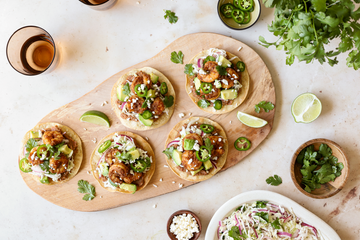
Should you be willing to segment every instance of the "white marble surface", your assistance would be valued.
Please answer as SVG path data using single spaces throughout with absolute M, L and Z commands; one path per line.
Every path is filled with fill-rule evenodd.
M 259 35 L 274 39 L 267 29 L 267 24 L 271 23 L 273 10 L 263 8 L 259 21 L 253 28 L 243 31 L 234 31 L 225 27 L 217 17 L 216 0 L 138 0 L 121 0 L 110 10 L 99 12 L 84 6 L 77 0 L 47 1 L 5 0 L 0 10 L 0 74 L 1 78 L 0 99 L 0 123 L 1 131 L 0 148 L 2 162 L 0 170 L 0 239 L 111 239 L 167 239 L 166 224 L 168 218 L 175 210 L 190 209 L 198 214 L 203 224 L 202 240 L 207 226 L 215 211 L 230 198 L 242 192 L 258 189 L 274 191 L 294 200 L 330 224 L 338 233 L 342 239 L 351 240 L 359 239 L 360 233 L 359 169 L 360 165 L 359 122 L 360 98 L 359 93 L 360 85 L 359 72 L 345 66 L 345 55 L 340 57 L 340 63 L 334 67 L 314 63 L 309 65 L 296 63 L 290 67 L 285 65 L 285 54 L 274 49 L 267 49 L 257 44 Z M 91 213 L 71 211 L 54 205 L 32 192 L 23 181 L 18 171 L 17 158 L 20 141 L 24 133 L 30 129 L 44 116 L 54 109 L 82 96 L 107 78 L 125 68 L 152 57 L 174 40 L 184 35 L 197 32 L 213 32 L 233 37 L 242 41 L 258 52 L 270 69 L 276 89 L 277 96 L 275 121 L 273 129 L 267 139 L 249 156 L 237 165 L 205 182 L 168 194 L 114 209 Z M 345 188 L 338 194 L 328 199 L 316 200 L 305 196 L 296 189 L 291 180 L 289 168 L 292 154 L 305 141 L 320 137 L 334 140 L 342 146 L 350 161 L 351 173 Z M 7 62 L 5 48 L 8 39 L 15 30 L 25 25 L 38 25 L 50 32 L 62 49 L 62 62 L 54 71 L 46 75 L 27 77 L 15 72 Z M 289 111 L 292 100 L 303 92 L 314 92 L 323 102 L 323 111 L 319 119 L 310 124 L 295 124 Z M 172 9 L 179 17 L 179 21 L 171 26 L 163 17 L 163 9 Z M 276 173 L 282 177 L 284 183 L 277 187 L 266 185 L 265 178 Z

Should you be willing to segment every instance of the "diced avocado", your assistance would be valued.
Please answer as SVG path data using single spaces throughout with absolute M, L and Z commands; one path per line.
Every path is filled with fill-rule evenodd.
M 151 80 L 154 84 L 158 82 L 159 77 L 153 73 L 150 73 L 150 76 Z
M 201 85 L 201 81 L 196 77 L 194 80 L 194 82 L 196 90 L 199 90 Z
M 227 90 L 223 90 L 221 91 L 221 95 L 220 97 L 225 100 L 229 100 L 234 99 L 237 97 L 237 91 L 233 89 L 229 89 Z
M 134 184 L 131 184 L 124 183 L 120 184 L 120 189 L 124 189 L 123 190 L 131 192 L 133 194 L 136 192 L 137 188 L 138 187 Z
M 109 170 L 106 162 L 103 162 L 99 164 L 101 175 L 106 176 L 108 176 L 109 172 Z
M 134 150 L 129 152 L 129 153 L 131 156 L 133 160 L 138 159 L 140 156 L 140 154 L 138 150 L 136 149 Z
M 190 171 L 193 176 L 197 174 L 199 172 L 205 167 L 201 166 L 200 169 L 199 169 L 195 171 Z
M 71 150 L 66 144 L 62 146 L 59 148 L 60 153 L 61 152 L 64 153 L 64 154 L 69 156 L 70 158 L 71 154 L 72 156 L 73 150 Z
M 31 131 L 30 134 L 30 138 L 41 138 L 42 136 L 42 134 L 40 130 L 38 131 Z
M 213 166 L 210 160 L 209 160 L 205 162 L 204 161 L 203 165 L 206 171 L 207 170 L 208 170 L 212 168 Z
M 151 126 L 153 122 L 153 120 L 151 119 L 145 119 L 140 115 L 138 116 L 140 121 L 146 126 Z
M 193 139 L 185 139 L 184 142 L 184 150 L 193 150 L 194 144 L 195 144 L 195 140 Z
M 182 153 L 179 151 L 175 149 L 172 154 L 172 159 L 174 160 L 175 164 L 180 165 L 181 165 L 181 163 Z
M 219 56 L 219 64 L 220 62 L 222 67 L 226 67 L 226 68 L 231 66 L 232 63 L 227 59 L 223 56 Z
M 123 93 L 123 86 L 125 85 L 119 85 L 117 88 L 117 97 L 120 101 L 124 102 L 122 101 L 125 101 L 125 98 L 129 96 Z
M 216 88 L 221 88 L 222 86 L 221 82 L 219 80 L 215 80 L 214 84 Z
M 149 91 L 148 89 L 147 96 L 145 97 L 150 98 L 155 98 L 156 94 L 155 96 L 155 90 L 151 89 Z

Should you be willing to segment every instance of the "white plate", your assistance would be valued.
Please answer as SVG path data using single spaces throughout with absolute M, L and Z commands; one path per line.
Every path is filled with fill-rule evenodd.
M 315 227 L 318 229 L 325 240 L 341 240 L 337 233 L 327 224 L 325 222 L 315 215 L 292 200 L 286 197 L 276 193 L 268 191 L 259 190 L 242 193 L 236 196 L 229 200 L 225 203 L 216 211 L 211 220 L 206 231 L 205 240 L 218 240 L 217 236 L 218 224 L 223 219 L 231 214 L 236 208 L 242 204 L 247 203 L 252 203 L 260 200 L 268 201 L 272 203 L 280 205 L 288 209 L 293 209 L 296 216 L 302 219 L 302 221 Z

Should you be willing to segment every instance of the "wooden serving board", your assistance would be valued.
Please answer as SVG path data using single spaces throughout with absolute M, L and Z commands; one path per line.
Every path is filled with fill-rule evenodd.
M 30 189 L 48 201 L 65 208 L 80 211 L 98 211 L 117 207 L 179 190 L 194 184 L 178 178 L 166 165 L 165 155 L 162 153 L 165 141 L 170 130 L 180 121 L 184 119 L 179 118 L 179 113 L 185 113 L 185 118 L 192 116 L 207 117 L 221 124 L 225 130 L 229 141 L 229 151 L 227 161 L 222 170 L 223 171 L 233 166 L 242 160 L 255 149 L 266 137 L 272 129 L 275 111 L 256 113 L 254 109 L 254 105 L 264 100 L 269 101 L 275 104 L 275 90 L 270 73 L 264 62 L 255 51 L 245 44 L 235 39 L 221 35 L 210 33 L 197 33 L 184 36 L 176 40 L 152 58 L 121 71 L 104 81 L 93 90 L 82 97 L 53 111 L 43 118 L 40 122 L 57 122 L 66 125 L 75 130 L 82 140 L 84 153 L 82 165 L 77 175 L 67 183 L 50 186 L 35 182 L 30 176 L 21 172 L 22 177 Z M 223 49 L 240 57 L 245 63 L 250 76 L 250 88 L 246 101 L 232 112 L 221 115 L 212 115 L 197 108 L 185 91 L 185 81 L 184 66 L 193 56 L 201 51 L 214 47 Z M 108 192 L 100 186 L 90 173 L 90 166 L 89 159 L 96 144 L 93 140 L 99 141 L 108 134 L 117 131 L 131 131 L 140 135 L 145 138 L 147 137 L 155 153 L 156 170 L 152 179 L 146 188 L 132 195 Z M 110 94 L 113 86 L 120 76 L 134 68 L 141 68 L 146 66 L 155 68 L 167 76 L 174 87 L 177 99 L 174 114 L 167 124 L 157 129 L 146 131 L 134 131 L 123 126 L 113 112 L 110 103 Z M 98 110 L 104 112 L 109 118 L 111 122 L 111 128 L 104 127 L 88 123 L 80 122 L 79 117 L 88 110 Z M 258 129 L 247 127 L 238 121 L 236 115 L 237 111 L 242 111 L 264 119 L 269 122 L 265 127 Z M 77 192 L 77 182 L 82 179 L 86 180 L 95 186 L 97 197 L 87 202 L 82 199 L 83 195 Z M 237 151 L 233 146 L 234 141 L 241 136 L 245 136 L 253 143 L 250 150 L 242 152 Z M 170 61 L 171 52 L 181 50 L 184 54 L 184 64 L 175 64 Z M 100 106 L 106 100 L 108 104 Z M 206 185 L 206 181 L 199 183 Z M 178 184 L 183 184 L 181 189 Z M 238 51 L 239 47 L 243 48 Z

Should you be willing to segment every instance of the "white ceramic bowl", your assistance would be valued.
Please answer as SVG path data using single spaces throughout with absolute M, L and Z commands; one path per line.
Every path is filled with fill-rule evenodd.
M 206 231 L 205 240 L 218 240 L 217 235 L 218 226 L 219 222 L 229 215 L 239 206 L 245 203 L 252 203 L 259 200 L 268 201 L 272 203 L 280 205 L 288 209 L 293 209 L 294 213 L 306 223 L 311 225 L 317 228 L 325 240 L 341 240 L 337 233 L 327 224 L 322 220 L 318 217 L 309 211 L 292 200 L 286 197 L 276 193 L 268 191 L 258 190 L 243 193 L 236 196 L 229 200 L 225 203 L 216 211 L 211 220 Z

